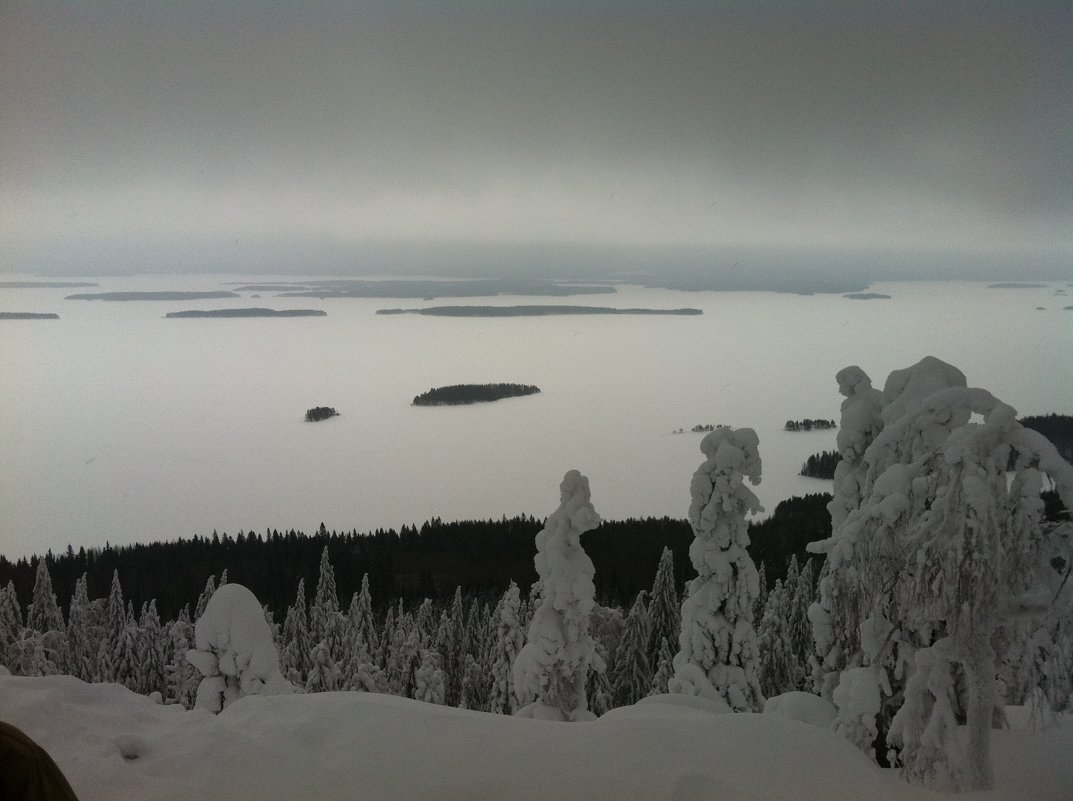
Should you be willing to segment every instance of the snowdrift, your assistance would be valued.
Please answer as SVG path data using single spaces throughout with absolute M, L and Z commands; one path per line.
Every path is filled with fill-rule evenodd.
M 156 704 L 115 684 L 87 684 L 68 676 L 33 678 L 0 676 L 0 714 L 46 747 L 83 801 L 226 799 L 232 801 L 443 799 L 623 801 L 758 799 L 903 801 L 944 797 L 905 784 L 897 775 L 878 769 L 843 739 L 823 729 L 778 715 L 712 714 L 698 707 L 650 700 L 589 723 L 563 724 L 458 710 L 385 695 L 350 692 L 241 698 L 218 715 Z M 998 790 L 962 798 L 1068 800 L 1073 792 L 1073 724 L 1043 732 L 995 731 Z

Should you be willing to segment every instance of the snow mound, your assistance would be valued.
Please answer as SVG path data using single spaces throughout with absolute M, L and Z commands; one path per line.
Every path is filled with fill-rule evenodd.
M 837 716 L 837 710 L 831 703 L 814 694 L 798 691 L 793 691 L 766 699 L 763 709 L 764 714 L 777 715 L 825 729 L 829 729 Z
M 755 799 L 922 801 L 965 796 L 943 796 L 907 784 L 895 773 L 877 768 L 840 736 L 773 714 L 684 714 L 676 718 L 612 717 L 568 726 L 444 707 L 390 696 L 353 692 L 244 697 L 217 715 L 158 705 L 115 684 L 86 684 L 68 675 L 33 678 L 0 676 L 0 708 L 8 721 L 25 731 L 54 757 L 81 801 L 225 801 L 287 801 L 313 799 L 398 801 L 422 798 L 493 800 L 632 801 Z M 995 731 L 997 790 L 973 794 L 974 801 L 1068 801 L 1073 781 L 1073 724 L 1043 731 Z M 669 703 L 650 699 L 634 709 L 671 710 Z M 116 742 L 134 747 L 139 758 L 126 759 Z

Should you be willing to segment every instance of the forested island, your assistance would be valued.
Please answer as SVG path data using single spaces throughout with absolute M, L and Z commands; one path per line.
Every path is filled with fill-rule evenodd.
M 688 430 L 692 433 L 705 433 L 714 431 L 717 428 L 728 428 L 730 427 L 722 424 L 697 424 Z M 685 429 L 680 428 L 671 433 L 680 434 L 686 433 Z
M 694 308 L 662 309 L 600 307 L 596 306 L 556 305 L 476 306 L 443 306 L 418 309 L 385 309 L 377 310 L 377 314 L 385 315 L 414 314 L 429 316 L 472 317 L 505 317 L 567 315 L 701 315 L 704 311 Z
M 998 283 L 989 284 L 987 288 L 994 289 L 1013 289 L 1046 288 L 1046 284 L 1039 283 L 1019 282 L 1000 282 Z
M 784 426 L 784 430 L 796 432 L 801 431 L 824 430 L 836 429 L 837 425 L 834 420 L 816 419 L 803 419 L 801 420 L 787 420 Z
M 414 397 L 412 404 L 418 406 L 459 405 L 495 401 L 503 398 L 523 396 L 539 393 L 540 389 L 536 386 L 510 383 L 493 383 L 489 384 L 462 384 L 433 388 Z
M 886 299 L 891 299 L 890 295 L 882 293 L 870 292 L 864 292 L 862 293 L 854 293 L 844 294 L 843 297 L 848 299 L 859 300 Z
M 0 320 L 29 320 L 52 319 L 59 319 L 59 315 L 55 313 L 12 312 L 0 312 Z
M 799 475 L 820 479 L 833 479 L 835 470 L 842 457 L 837 451 L 825 450 L 819 453 L 810 455 L 802 465 Z
M 255 308 L 218 309 L 214 310 L 192 310 L 166 313 L 165 318 L 187 319 L 192 318 L 248 318 L 281 317 L 289 318 L 298 317 L 327 316 L 324 310 L 300 309 L 275 310 L 266 308 Z
M 234 292 L 226 291 L 119 291 L 117 292 L 87 293 L 76 294 L 65 296 L 67 300 L 136 301 L 179 301 L 236 298 L 242 297 Z
M 339 415 L 336 409 L 332 407 L 317 406 L 307 410 L 304 418 L 306 422 L 318 422 Z

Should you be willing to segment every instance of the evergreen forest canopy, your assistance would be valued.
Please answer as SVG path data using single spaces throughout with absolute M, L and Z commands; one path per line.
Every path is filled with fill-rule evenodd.
M 493 401 L 505 398 L 523 396 L 540 393 L 539 386 L 510 383 L 490 383 L 488 384 L 462 384 L 433 388 L 414 397 L 412 404 L 418 406 L 459 405 Z

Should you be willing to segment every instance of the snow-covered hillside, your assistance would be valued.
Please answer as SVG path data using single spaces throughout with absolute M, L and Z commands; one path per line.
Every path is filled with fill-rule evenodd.
M 877 768 L 844 738 L 823 729 L 776 714 L 712 714 L 699 699 L 657 698 L 612 711 L 594 722 L 566 724 L 460 710 L 384 695 L 350 692 L 241 698 L 218 715 L 157 704 L 116 684 L 87 684 L 66 675 L 36 678 L 0 676 L 0 716 L 26 731 L 52 754 L 82 801 L 160 800 L 251 801 L 435 799 L 670 801 L 882 799 L 888 801 L 941 798 L 1068 801 L 1073 795 L 1073 722 L 1038 733 L 1020 727 L 995 732 L 996 790 L 948 797 L 906 784 L 897 774 Z M 1015 727 L 1025 716 L 1010 710 Z

